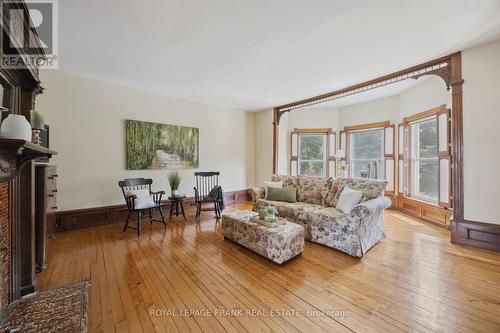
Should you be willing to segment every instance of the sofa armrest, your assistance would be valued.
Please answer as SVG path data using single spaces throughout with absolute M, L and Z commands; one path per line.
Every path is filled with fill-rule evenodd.
M 385 209 L 391 206 L 391 200 L 384 196 L 382 196 L 377 198 L 369 200 L 355 206 L 350 214 L 350 218 L 353 220 L 361 221 L 372 215 L 376 213 L 381 212 Z
M 249 189 L 249 193 L 252 199 L 252 203 L 255 204 L 258 199 L 264 198 L 265 190 L 263 187 L 256 187 Z

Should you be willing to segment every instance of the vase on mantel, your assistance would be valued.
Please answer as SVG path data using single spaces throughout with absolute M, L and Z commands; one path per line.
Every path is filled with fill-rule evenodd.
M 3 138 L 12 139 L 16 139 L 30 141 L 32 136 L 31 126 L 27 119 L 24 116 L 16 114 L 9 114 L 7 118 L 2 122 L 0 129 L 0 136 Z

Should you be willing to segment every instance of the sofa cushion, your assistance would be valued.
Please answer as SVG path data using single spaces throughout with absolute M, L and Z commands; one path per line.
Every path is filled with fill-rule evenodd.
M 355 178 L 335 178 L 332 182 L 330 189 L 327 193 L 323 205 L 330 207 L 336 207 L 338 200 L 343 189 L 346 185 L 350 188 L 354 190 L 358 190 L 363 192 L 363 195 L 360 201 L 360 203 L 382 196 L 388 181 L 382 180 L 363 179 Z
M 291 203 L 280 201 L 275 201 L 263 199 L 258 199 L 255 204 L 254 209 L 256 212 L 260 209 L 271 205 L 277 207 L 279 216 L 292 220 L 306 222 L 310 220 L 312 215 L 315 212 L 325 208 L 320 205 L 313 204 L 302 202 Z
M 350 214 L 354 206 L 358 204 L 362 197 L 363 193 L 362 191 L 354 190 L 350 189 L 348 186 L 344 186 L 344 187 L 339 197 L 336 208 L 345 213 L 346 214 Z
M 283 201 L 291 203 L 293 203 L 297 202 L 297 189 L 289 187 L 287 188 L 282 188 L 268 187 L 268 192 L 266 198 L 268 200 L 279 201 Z
M 298 201 L 305 202 L 313 204 L 322 205 L 331 186 L 332 178 L 325 179 L 325 178 L 312 177 L 300 176 L 299 179 L 298 192 L 297 190 Z
M 283 183 L 283 187 L 292 187 L 297 188 L 299 184 L 299 177 L 297 176 L 293 176 L 279 175 L 273 174 L 271 178 L 272 181 L 275 182 L 282 181 Z

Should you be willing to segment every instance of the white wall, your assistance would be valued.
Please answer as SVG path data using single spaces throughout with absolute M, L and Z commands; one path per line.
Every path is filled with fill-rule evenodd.
M 270 180 L 272 174 L 273 154 L 273 128 L 272 124 L 273 120 L 273 109 L 256 113 L 255 126 L 255 185 L 259 186 L 263 185 L 264 181 Z
M 400 111 L 401 119 L 408 116 L 434 108 L 443 104 L 446 104 L 448 108 L 451 108 L 451 91 L 446 91 L 446 86 L 443 80 L 436 76 L 428 76 L 418 80 L 426 79 L 410 89 L 404 91 L 399 95 Z
M 138 177 L 154 178 L 154 189 L 169 191 L 165 170 L 152 170 L 130 171 L 126 170 L 125 119 L 130 119 L 197 127 L 200 135 L 200 170 L 209 171 L 218 170 L 222 175 L 221 181 L 224 189 L 228 191 L 248 188 L 255 183 L 255 114 L 238 111 L 226 110 L 210 106 L 175 99 L 54 70 L 41 71 L 41 78 L 46 91 L 37 98 L 37 109 L 42 112 L 50 126 L 50 137 L 51 147 L 60 153 L 50 161 L 58 167 L 58 202 L 59 210 L 66 210 L 90 207 L 96 207 L 123 203 L 123 198 L 117 183 L 120 179 Z M 194 170 L 180 170 L 183 179 L 179 190 L 193 196 Z
M 464 117 L 463 121 L 464 145 L 464 211 L 465 219 L 496 224 L 500 224 L 500 140 L 499 136 L 500 114 L 500 40 L 488 44 L 462 51 L 462 74 L 464 79 L 463 92 L 463 101 Z
M 339 130 L 344 128 L 346 126 L 385 121 L 391 121 L 391 123 L 398 123 L 400 119 L 399 114 L 399 96 L 392 96 L 352 105 L 340 108 L 339 113 Z

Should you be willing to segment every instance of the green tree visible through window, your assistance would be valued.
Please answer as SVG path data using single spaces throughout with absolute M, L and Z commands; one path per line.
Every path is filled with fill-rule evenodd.
M 326 135 L 322 134 L 299 134 L 299 175 L 316 176 L 326 176 L 325 163 L 326 163 L 325 158 L 326 153 L 325 148 Z

